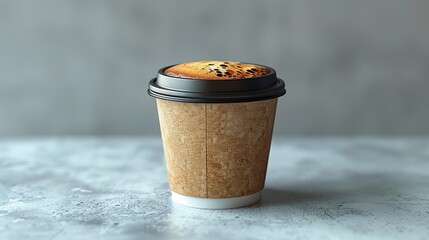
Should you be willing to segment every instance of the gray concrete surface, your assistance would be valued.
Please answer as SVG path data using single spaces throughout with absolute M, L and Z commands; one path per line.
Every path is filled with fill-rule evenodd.
M 146 95 L 147 82 L 154 77 L 160 67 L 181 62 L 205 59 L 225 59 L 260 63 L 274 67 L 285 81 L 288 92 L 280 101 L 278 115 L 283 120 L 276 125 L 279 134 L 309 135 L 336 134 L 348 135 L 359 134 L 379 134 L 392 135 L 429 134 L 428 122 L 429 88 L 429 0 L 406 0 L 349 1 L 339 0 L 316 1 L 306 0 L 216 0 L 145 1 L 141 0 L 0 0 L 0 136 L 81 135 L 126 135 L 159 134 L 154 100 Z
M 429 239 L 429 138 L 390 139 L 376 138 L 330 138 L 308 139 L 275 138 L 273 143 L 266 184 L 262 201 L 250 207 L 230 210 L 200 210 L 172 204 L 162 154 L 162 146 L 159 138 L 146 138 L 68 139 L 55 139 L 10 140 L 0 142 L 0 239 L 171 239 Z

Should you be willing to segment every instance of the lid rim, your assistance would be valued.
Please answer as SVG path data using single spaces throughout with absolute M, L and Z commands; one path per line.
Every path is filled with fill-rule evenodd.
M 253 101 L 264 100 L 273 98 L 277 98 L 284 95 L 286 92 L 284 81 L 278 78 L 277 79 L 277 83 L 269 88 L 251 91 L 231 92 L 202 92 L 180 91 L 169 89 L 164 88 L 160 86 L 156 83 L 156 77 L 150 81 L 149 85 L 148 94 L 153 97 L 162 99 L 167 100 L 183 102 L 206 103 L 214 103 L 218 102 L 227 103 L 240 102 Z
M 228 98 L 229 99 L 221 98 L 216 99 L 212 98 L 208 99 L 198 98 L 188 98 L 172 96 L 159 94 L 150 90 L 147 91 L 149 95 L 158 99 L 173 101 L 177 102 L 192 103 L 230 103 L 247 102 L 260 101 L 272 99 L 281 97 L 282 96 L 287 92 L 285 91 L 281 92 L 275 95 L 262 97 L 248 98 L 234 98 L 236 99 Z

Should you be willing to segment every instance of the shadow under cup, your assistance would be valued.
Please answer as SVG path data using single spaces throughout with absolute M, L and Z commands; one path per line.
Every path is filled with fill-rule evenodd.
M 271 72 L 264 76 L 247 79 L 219 80 L 186 79 L 168 76 L 163 73 L 167 67 L 159 70 L 158 77 L 150 81 L 148 93 L 157 98 L 157 105 L 167 170 L 173 201 L 192 207 L 214 209 L 219 209 L 240 207 L 252 204 L 260 200 L 264 186 L 277 102 L 277 98 L 285 94 L 284 82 L 277 78 L 274 70 L 270 68 Z

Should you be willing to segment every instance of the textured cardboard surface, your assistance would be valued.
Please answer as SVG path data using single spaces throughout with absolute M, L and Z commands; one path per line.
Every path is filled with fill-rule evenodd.
M 274 122 L 277 99 L 252 102 L 217 104 L 175 102 L 157 99 L 159 117 L 164 148 L 164 152 L 169 179 L 170 187 L 173 191 L 184 195 L 205 198 L 220 198 L 237 197 L 251 194 L 262 190 L 265 180 L 265 176 Z
M 182 103 L 157 99 L 157 103 L 165 157 L 169 180 L 170 188 L 176 192 L 185 195 L 199 197 L 206 197 L 206 129 L 205 104 Z

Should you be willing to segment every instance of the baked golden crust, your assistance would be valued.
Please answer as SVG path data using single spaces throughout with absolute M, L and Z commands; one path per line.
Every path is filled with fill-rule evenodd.
M 169 68 L 164 71 L 165 74 L 171 76 L 176 77 L 196 79 L 213 80 L 227 80 L 243 78 L 251 78 L 261 76 L 270 73 L 269 69 L 265 67 L 257 65 L 238 62 L 206 60 L 205 60 L 204 61 L 188 62 L 176 65 Z

